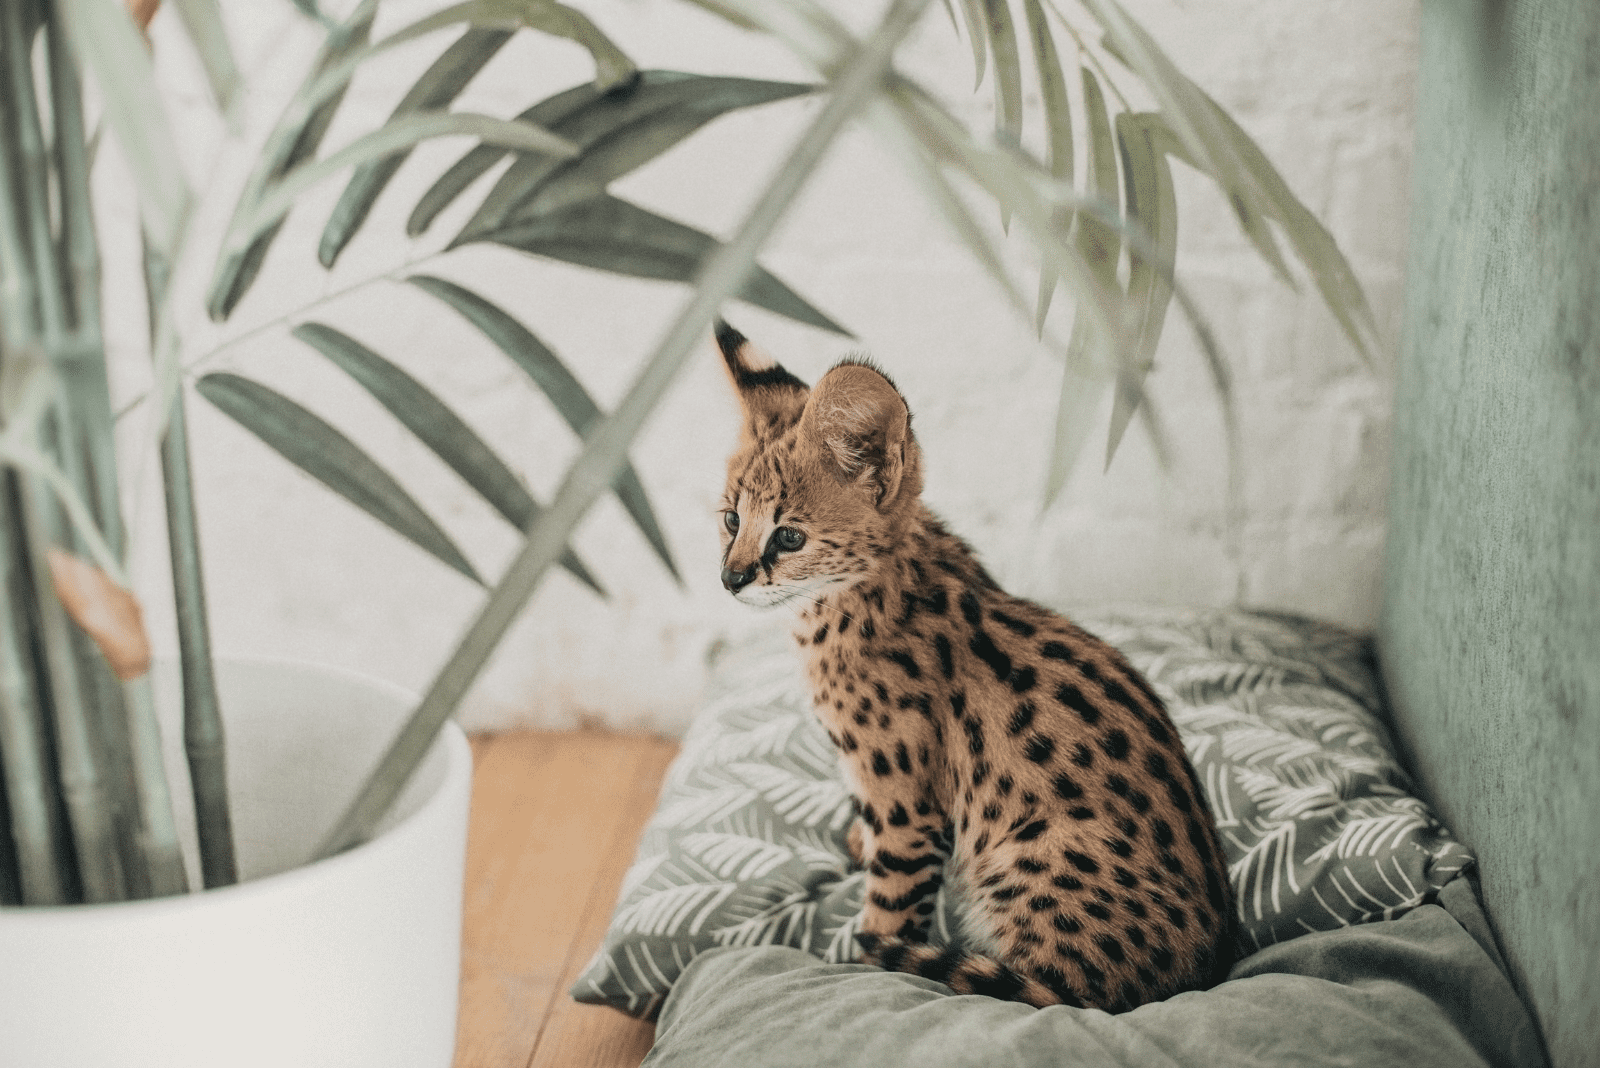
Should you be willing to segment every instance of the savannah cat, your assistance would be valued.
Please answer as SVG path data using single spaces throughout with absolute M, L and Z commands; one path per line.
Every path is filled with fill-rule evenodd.
M 923 471 L 907 405 L 892 382 L 869 362 L 846 359 L 810 388 L 720 320 L 715 334 L 745 417 L 722 504 L 723 585 L 746 605 L 798 607 L 795 635 L 806 664 L 814 705 L 838 752 L 860 813 L 850 832 L 851 851 L 865 868 L 866 902 L 857 939 L 869 963 L 941 981 L 960 993 L 980 993 L 1039 1006 L 1064 1004 L 1120 1011 L 1218 981 L 1232 960 L 1232 893 L 1214 826 L 1191 765 L 1159 698 L 1117 651 L 1057 614 L 1000 590 L 974 556 L 920 501 Z M 936 890 L 948 883 L 962 905 L 960 944 L 942 950 L 926 943 Z

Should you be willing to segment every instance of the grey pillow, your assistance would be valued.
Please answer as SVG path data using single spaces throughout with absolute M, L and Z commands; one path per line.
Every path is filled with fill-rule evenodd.
M 1369 643 L 1343 629 L 1299 618 L 1238 611 L 1169 609 L 1074 615 L 1081 624 L 1122 648 L 1168 703 L 1217 819 L 1239 902 L 1239 955 L 1301 934 L 1398 916 L 1427 900 L 1474 859 L 1416 797 L 1388 742 Z M 863 895 L 861 872 L 851 872 L 844 839 L 853 809 L 827 736 L 814 717 L 793 644 L 785 631 L 762 631 L 728 650 L 717 661 L 706 704 L 687 734 L 623 886 L 605 941 L 571 991 L 578 1001 L 609 1004 L 638 1017 L 653 1017 L 678 974 L 696 954 L 717 946 L 779 944 L 803 950 L 831 963 L 856 959 L 854 935 Z M 942 894 L 932 921 L 932 941 L 947 941 L 953 926 L 949 903 Z

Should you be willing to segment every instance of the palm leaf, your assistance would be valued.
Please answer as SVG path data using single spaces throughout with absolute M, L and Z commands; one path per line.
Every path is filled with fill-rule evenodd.
M 321 323 L 307 322 L 295 327 L 292 335 L 316 349 L 355 380 L 519 531 L 526 531 L 543 511 L 506 464 L 460 417 L 409 374 L 349 336 Z M 562 566 L 602 596 L 606 593 L 575 553 L 569 552 L 562 557 Z
M 985 0 L 961 0 L 961 10 L 973 54 L 973 62 L 975 74 L 974 91 L 982 83 L 985 72 L 988 50 L 989 34 L 987 29 L 988 19 L 984 6 Z
M 301 192 L 343 168 L 367 162 L 436 137 L 466 136 L 528 152 L 558 157 L 576 154 L 576 147 L 541 128 L 524 122 L 471 113 L 422 112 L 400 116 L 323 159 L 302 163 L 263 190 L 235 219 L 221 253 L 225 258 L 240 254 L 259 234 L 278 225 Z
M 226 113 L 231 112 L 240 81 L 239 72 L 222 22 L 218 0 L 172 0 L 200 58 L 218 106 Z
M 1074 175 L 1074 149 L 1070 103 L 1060 58 L 1040 0 L 1023 0 L 1041 94 L 1047 138 L 1047 160 L 1053 177 L 1071 183 Z M 1036 316 L 1036 330 L 1041 336 L 1058 280 L 1057 275 L 1047 264 L 1041 270 Z M 1058 224 L 1064 232 L 1071 224 L 1071 212 L 1063 215 Z
M 201 395 L 290 462 L 379 521 L 473 581 L 482 584 L 482 580 L 454 543 L 387 471 L 339 431 L 303 407 L 263 385 L 231 373 L 217 372 L 203 376 L 196 385 Z
M 76 56 L 98 82 L 106 125 L 113 131 L 135 177 L 144 228 L 158 248 L 169 253 L 179 239 L 192 199 L 171 128 L 161 107 L 150 52 L 123 4 L 100 0 L 62 0 L 57 6 L 70 35 Z
M 1139 320 L 1134 351 L 1121 364 L 1108 438 L 1106 462 L 1108 466 L 1140 400 L 1172 295 L 1178 225 L 1174 187 L 1165 153 L 1159 150 L 1144 115 L 1118 114 L 1115 125 L 1117 141 L 1122 157 L 1128 220 L 1142 227 L 1154 247 L 1154 259 L 1131 247 L 1128 295 Z
M 261 152 L 263 182 L 275 180 L 292 168 L 314 156 L 330 125 L 348 87 L 347 78 L 339 89 L 303 115 L 298 122 L 283 123 Z M 212 320 L 223 321 L 229 316 L 253 283 L 282 221 L 259 236 L 242 252 L 221 260 L 212 277 L 207 296 L 207 310 Z M 348 20 L 331 32 L 313 69 L 314 76 L 323 73 L 360 49 L 367 42 L 376 12 L 376 0 L 363 0 Z M 243 212 L 243 201 L 234 211 L 236 216 Z
M 994 59 L 996 106 L 996 133 L 1001 142 L 1012 147 L 1020 147 L 1022 112 L 1021 68 L 1017 35 L 1008 0 L 983 0 L 987 34 Z
M 462 192 L 508 154 L 508 150 L 497 146 L 479 145 L 469 151 L 439 177 L 421 197 L 408 218 L 406 229 L 408 236 L 415 237 L 425 232 L 436 217 L 458 198 Z M 602 94 L 592 83 L 584 83 L 545 99 L 520 113 L 516 118 L 553 130 L 557 129 L 567 117 L 597 100 Z M 653 72 L 641 74 L 641 82 L 649 82 Z
M 504 29 L 472 27 L 447 49 L 423 74 L 400 101 L 391 115 L 391 119 L 410 113 L 447 107 L 510 39 L 513 32 Z M 318 257 L 323 266 L 331 268 L 342 250 L 364 222 L 374 203 L 409 155 L 408 149 L 360 165 L 344 189 L 324 229 L 319 246 Z
M 601 410 L 579 381 L 548 347 L 514 318 L 476 293 L 441 278 L 425 275 L 412 275 L 408 281 L 450 305 L 515 362 L 543 392 L 577 435 L 582 437 L 601 416 Z M 637 471 L 630 463 L 623 466 L 613 483 L 618 499 L 674 579 L 682 581 Z
M 627 89 L 590 99 L 565 113 L 552 129 L 581 149 L 577 158 L 561 161 L 522 156 L 506 171 L 451 245 L 479 240 L 518 219 L 530 219 L 602 194 L 608 183 L 667 151 L 700 127 L 731 110 L 773 102 L 814 91 L 815 86 L 738 78 L 697 76 L 668 71 L 648 71 Z
M 717 240 L 700 231 L 658 215 L 610 195 L 600 196 L 551 214 L 509 223 L 506 227 L 478 238 L 539 256 L 634 277 L 681 282 L 695 282 L 706 258 L 721 245 Z M 753 269 L 737 295 L 743 300 L 805 324 L 847 336 L 849 332 L 805 301 L 759 265 Z
M 1069 340 L 1045 490 L 1045 502 L 1047 506 L 1059 496 L 1088 437 L 1091 418 L 1098 405 L 1105 384 L 1097 377 L 1084 372 L 1095 349 L 1104 350 L 1110 340 L 1101 338 L 1079 308 Z M 1088 130 L 1088 193 L 1106 204 L 1114 212 L 1120 209 L 1112 123 L 1097 77 L 1086 67 L 1080 71 Z M 1116 274 L 1121 242 L 1117 231 L 1089 212 L 1077 216 L 1076 247 L 1103 289 L 1121 293 Z M 1048 305 L 1041 294 L 1039 320 L 1041 324 Z

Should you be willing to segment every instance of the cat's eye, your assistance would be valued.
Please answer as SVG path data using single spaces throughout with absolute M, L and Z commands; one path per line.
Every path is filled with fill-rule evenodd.
M 729 510 L 723 514 L 724 523 L 725 527 L 730 534 L 735 534 L 739 531 L 740 521 L 737 511 Z
M 798 550 L 804 545 L 806 538 L 802 532 L 792 527 L 782 527 L 777 530 L 775 536 L 776 543 L 781 550 L 791 552 Z

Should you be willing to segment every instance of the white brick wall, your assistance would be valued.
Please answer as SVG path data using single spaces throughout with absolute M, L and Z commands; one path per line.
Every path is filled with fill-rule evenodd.
M 1242 530 L 1229 546 L 1219 414 L 1190 335 L 1174 309 L 1151 382 L 1180 460 L 1164 476 L 1135 428 L 1106 476 L 1097 439 L 1054 509 L 1039 511 L 1061 365 L 947 234 L 867 131 L 851 130 L 828 158 L 763 258 L 770 268 L 859 335 L 857 346 L 736 304 L 728 317 L 809 380 L 853 347 L 869 351 L 893 372 L 910 399 L 928 462 L 928 501 L 973 543 L 1008 588 L 1047 600 L 1249 604 L 1312 613 L 1364 627 L 1376 618 L 1389 436 L 1390 370 L 1361 368 L 1309 284 L 1298 294 L 1276 282 L 1242 239 L 1215 190 L 1180 166 L 1180 268 L 1233 362 L 1242 417 Z M 549 578 L 492 663 L 463 715 L 469 727 L 586 723 L 678 731 L 693 707 L 710 643 L 756 621 L 719 589 L 713 509 L 734 427 L 734 406 L 708 341 L 633 452 L 685 574 L 686 589 L 674 588 L 614 502 L 603 502 L 583 524 L 576 545 L 614 595 L 602 603 L 561 573 Z M 1233 111 L 1340 241 L 1367 287 L 1388 346 L 1397 338 L 1409 186 L 1416 5 L 1363 0 L 1224 0 L 1208 5 L 1142 0 L 1128 5 L 1188 73 Z M 199 400 L 191 404 L 215 634 L 223 650 L 322 659 L 424 687 L 480 601 L 482 593 L 305 479 Z M 330 276 L 314 265 L 315 240 L 339 185 L 315 190 L 284 229 L 256 289 L 226 327 L 189 322 L 189 359 L 253 329 L 202 365 L 257 376 L 327 414 L 397 471 L 489 576 L 497 575 L 515 544 L 505 525 L 347 380 L 274 324 L 284 314 L 432 250 L 466 217 L 459 208 L 416 245 L 396 235 L 420 191 L 463 150 L 459 142 L 418 151 Z M 383 280 L 326 301 L 310 313 L 359 337 L 447 395 L 548 500 L 576 444 L 560 419 L 472 329 L 411 287 Z M 504 302 L 564 356 L 603 405 L 614 403 L 684 297 L 678 287 L 612 278 L 502 252 L 471 251 L 419 264 Z M 733 228 L 817 102 L 800 100 L 727 117 L 618 185 L 624 195 L 716 233 Z M 779 49 L 669 0 L 581 0 L 581 5 L 643 65 L 801 79 L 807 73 Z M 244 121 L 246 142 L 261 138 L 308 61 L 318 35 L 283 2 L 225 6 L 238 51 L 257 82 Z M 213 169 L 220 129 L 205 114 L 203 90 L 167 10 L 154 34 L 196 181 L 211 191 L 200 242 L 215 242 L 242 174 L 238 149 Z M 504 116 L 588 75 L 579 50 L 523 34 L 468 91 L 460 105 Z M 137 533 L 132 566 L 159 641 L 171 625 L 154 463 L 131 466 L 126 489 Z M 905 65 L 977 122 L 992 114 L 989 85 L 972 95 L 968 49 L 936 10 L 917 34 Z M 379 121 L 443 42 L 437 38 L 361 75 L 328 139 L 330 147 Z M 140 390 L 142 307 L 128 275 L 111 274 L 109 303 L 121 394 Z M 132 210 L 112 157 L 97 174 L 111 256 L 128 253 Z M 395 27 L 437 4 L 390 0 L 379 26 Z M 136 408 L 123 427 L 130 445 L 148 435 Z M 834 2 L 861 24 L 877 5 Z M 1051 322 L 1064 337 L 1070 309 L 1059 299 Z

